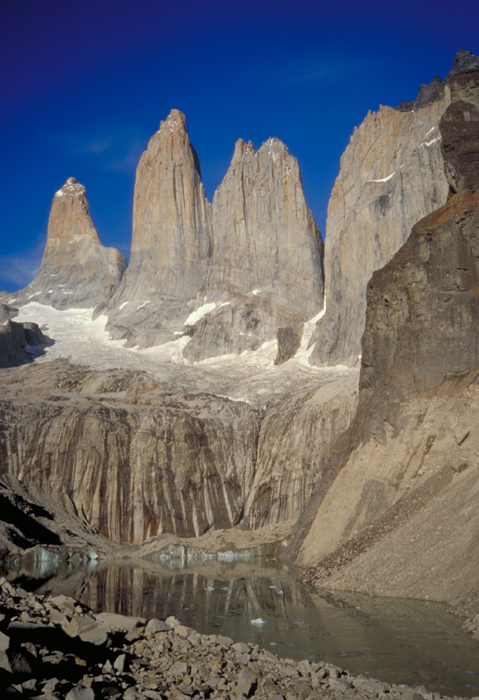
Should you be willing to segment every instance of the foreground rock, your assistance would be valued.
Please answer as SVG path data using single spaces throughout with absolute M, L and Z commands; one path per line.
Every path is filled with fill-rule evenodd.
M 237 643 L 228 637 L 200 634 L 171 617 L 166 620 L 135 618 L 109 613 L 96 614 L 67 596 L 38 597 L 12 585 L 4 579 L 0 579 L 0 686 L 7 697 L 35 698 L 39 700 L 95 700 L 101 696 L 126 700 L 165 700 L 172 697 L 181 700 L 210 698 L 296 700 L 327 698 L 388 698 L 400 700 L 439 700 L 440 696 L 419 688 L 391 685 L 351 674 L 327 663 L 281 659 L 256 645 Z
M 94 308 L 99 302 L 108 300 L 118 285 L 126 268 L 126 258 L 115 248 L 106 248 L 102 245 L 90 216 L 85 187 L 74 178 L 69 178 L 61 189 L 57 191 L 53 199 L 48 225 L 47 242 L 40 267 L 33 281 L 25 288 L 13 294 L 2 294 L 2 301 L 22 306 L 32 300 L 60 309 L 69 308 Z

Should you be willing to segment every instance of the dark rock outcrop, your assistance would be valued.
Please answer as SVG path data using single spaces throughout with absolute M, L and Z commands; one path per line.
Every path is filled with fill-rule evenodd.
M 50 343 L 50 339 L 46 337 L 36 323 L 30 322 L 18 323 L 14 321 L 8 320 L 0 326 L 0 367 L 11 367 L 31 361 L 35 357 L 42 353 L 42 348 Z
M 4 324 L 7 320 L 15 318 L 19 314 L 19 310 L 4 303 L 0 303 L 0 324 Z

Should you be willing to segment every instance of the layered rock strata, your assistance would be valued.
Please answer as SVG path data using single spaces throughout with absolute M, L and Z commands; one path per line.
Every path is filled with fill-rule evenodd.
M 280 328 L 294 327 L 316 315 L 323 305 L 322 239 L 314 219 L 305 202 L 298 162 L 279 139 L 270 139 L 256 152 L 251 142 L 237 141 L 230 167 L 213 200 L 213 255 L 207 283 L 205 301 L 215 306 L 193 327 L 193 336 L 183 352 L 188 359 L 196 360 L 211 356 L 257 349 L 262 342 L 276 337 Z
M 367 591 L 371 593 L 442 600 L 478 613 L 477 564 L 479 554 L 475 534 L 479 479 L 477 418 L 479 406 L 478 300 L 479 270 L 479 67 L 471 67 L 450 77 L 451 101 L 440 122 L 442 145 L 451 196 L 445 205 L 419 222 L 413 229 L 410 238 L 386 266 L 374 274 L 368 288 L 368 306 L 363 344 L 359 406 L 356 421 L 336 446 L 330 468 L 329 488 L 318 489 L 297 530 L 298 542 L 304 537 L 297 560 L 304 566 L 315 564 L 305 576 L 319 585 Z
M 143 347 L 174 339 L 176 330 L 180 333 L 189 314 L 202 303 L 200 299 L 204 291 L 211 254 L 211 206 L 205 196 L 198 157 L 189 140 L 184 114 L 173 109 L 167 119 L 161 122 L 159 131 L 154 134 L 140 160 L 136 175 L 133 209 L 133 226 L 130 264 L 122 284 L 107 309 L 109 319 L 108 330 L 114 338 L 125 338 Z
M 235 526 L 241 519 L 254 474 L 259 415 L 246 404 L 206 394 L 190 394 L 165 388 L 141 372 L 115 371 L 97 372 L 71 366 L 64 361 L 16 370 L 5 370 L 0 408 L 0 470 L 14 475 L 27 484 L 67 494 L 80 512 L 102 534 L 114 540 L 139 543 L 154 535 L 169 532 L 180 535 L 199 536 L 207 530 Z
M 341 168 L 329 201 L 325 245 L 326 313 L 319 322 L 312 340 L 314 346 L 310 359 L 313 364 L 326 365 L 354 363 L 361 351 L 360 344 L 365 322 L 367 284 L 373 272 L 388 262 L 407 239 L 414 224 L 446 202 L 448 185 L 444 172 L 439 122 L 450 101 L 449 88 L 436 79 L 431 86 L 424 86 L 417 101 L 397 110 L 382 106 L 378 112 L 369 112 L 361 126 L 354 131 L 349 144 L 341 159 Z
M 25 288 L 13 294 L 2 294 L 2 301 L 22 305 L 32 301 L 50 305 L 58 309 L 77 308 L 94 308 L 99 302 L 106 301 L 110 298 L 118 285 L 126 268 L 126 258 L 115 248 L 105 248 L 101 243 L 90 215 L 85 187 L 74 178 L 69 178 L 61 189 L 57 191 L 53 199 L 48 225 L 47 242 L 40 267 L 33 281 Z

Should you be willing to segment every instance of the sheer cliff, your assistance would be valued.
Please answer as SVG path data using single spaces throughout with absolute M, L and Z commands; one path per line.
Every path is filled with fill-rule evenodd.
M 407 239 L 414 224 L 426 215 L 445 203 L 448 190 L 443 163 L 439 122 L 450 101 L 449 88 L 436 78 L 430 86 L 423 86 L 416 102 L 397 109 L 382 106 L 378 112 L 369 112 L 364 121 L 354 132 L 342 158 L 340 170 L 329 201 L 325 243 L 326 313 L 319 322 L 312 340 L 314 345 L 310 359 L 313 364 L 326 365 L 354 363 L 360 353 L 360 345 L 365 323 L 367 284 L 373 272 L 387 263 Z
M 305 576 L 318 585 L 367 591 L 372 593 L 443 600 L 476 611 L 479 605 L 477 585 L 477 503 L 479 484 L 478 443 L 479 371 L 478 303 L 479 261 L 479 65 L 456 70 L 449 78 L 451 101 L 439 122 L 442 150 L 450 195 L 446 204 L 414 225 L 411 236 L 386 266 L 374 273 L 368 287 L 366 325 L 363 338 L 359 405 L 356 419 L 333 450 L 327 488 L 319 486 L 298 528 L 292 550 L 299 548 L 298 563 L 312 567 Z
M 183 352 L 188 359 L 198 360 L 211 356 L 257 349 L 262 342 L 276 338 L 279 329 L 303 322 L 316 315 L 323 305 L 323 275 L 322 262 L 323 246 L 319 230 L 305 201 L 298 162 L 279 139 L 270 139 L 257 151 L 242 140 L 237 141 L 230 167 L 213 200 L 213 254 L 204 300 L 213 307 L 194 327 L 194 335 Z
M 246 404 L 206 394 L 191 394 L 167 389 L 141 372 L 115 371 L 99 372 L 59 362 L 12 369 L 3 378 L 3 389 L 0 404 L 0 474 L 8 473 L 39 489 L 66 494 L 81 514 L 102 534 L 116 541 L 139 543 L 156 534 L 171 533 L 178 535 L 198 536 L 211 529 L 232 527 L 242 519 L 245 501 L 253 480 L 259 421 L 258 413 Z

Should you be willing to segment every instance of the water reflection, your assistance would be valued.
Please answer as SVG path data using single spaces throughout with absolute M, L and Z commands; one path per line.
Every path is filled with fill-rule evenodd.
M 60 564 L 46 576 L 34 579 L 31 567 L 21 566 L 7 574 L 9 578 L 38 593 L 63 593 L 73 596 L 98 611 L 106 610 L 135 616 L 167 618 L 171 614 L 203 633 L 219 633 L 243 641 L 256 643 L 280 655 L 297 659 L 308 658 L 326 660 L 357 673 L 364 673 L 388 682 L 426 685 L 429 690 L 451 695 L 473 696 L 479 694 L 479 644 L 461 629 L 460 622 L 441 605 L 416 601 L 378 598 L 361 595 L 325 591 L 313 596 L 297 583 L 290 570 L 275 557 L 254 562 L 210 562 L 204 566 L 173 572 L 157 564 L 146 562 L 103 564 L 80 568 Z M 260 617 L 265 624 L 251 624 Z

